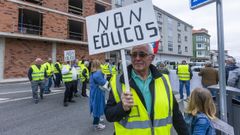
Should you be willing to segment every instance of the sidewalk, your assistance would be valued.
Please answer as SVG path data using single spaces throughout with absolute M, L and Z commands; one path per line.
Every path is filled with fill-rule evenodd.
M 6 84 L 13 83 L 17 83 L 28 82 L 29 81 L 28 78 L 15 78 L 11 79 L 6 79 L 0 80 L 0 84 Z

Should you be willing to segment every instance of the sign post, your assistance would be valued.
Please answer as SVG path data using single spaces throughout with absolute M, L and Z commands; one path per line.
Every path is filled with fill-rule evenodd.
M 218 47 L 219 55 L 218 59 L 219 63 L 219 74 L 220 80 L 219 78 L 220 92 L 220 115 L 222 120 L 226 122 L 227 122 L 227 112 L 226 95 L 226 79 L 224 62 L 225 62 L 224 44 L 224 36 L 223 21 L 222 4 L 222 0 L 190 0 L 190 7 L 191 9 L 195 9 L 203 6 L 210 3 L 215 2 L 216 2 L 217 26 L 217 31 Z
M 117 50 L 121 50 L 121 54 L 122 60 L 123 70 L 126 88 L 127 91 L 130 91 L 129 83 L 128 78 L 126 61 L 124 48 L 126 48 L 157 41 L 160 39 L 159 33 L 156 21 L 155 13 L 151 1 L 144 1 L 124 7 L 119 8 L 94 15 L 86 17 L 88 35 L 89 51 L 89 55 Z

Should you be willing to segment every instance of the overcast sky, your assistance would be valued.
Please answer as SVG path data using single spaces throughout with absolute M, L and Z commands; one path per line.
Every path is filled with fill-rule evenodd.
M 216 4 L 214 3 L 205 6 L 194 10 L 190 10 L 189 1 L 191 0 L 152 0 L 153 4 L 167 12 L 182 20 L 186 22 L 194 27 L 193 29 L 195 29 L 206 28 L 211 36 L 211 49 L 217 49 L 217 34 L 216 13 Z M 224 26 L 225 50 L 229 50 L 229 55 L 236 57 L 240 60 L 240 0 L 222 0 L 223 2 L 223 12 Z

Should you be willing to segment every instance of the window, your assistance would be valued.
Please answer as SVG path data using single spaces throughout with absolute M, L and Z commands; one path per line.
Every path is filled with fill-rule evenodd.
M 178 43 L 181 43 L 181 34 L 178 34 Z
M 201 44 L 197 44 L 197 48 L 201 48 L 203 46 Z
M 181 29 L 181 23 L 179 21 L 177 25 L 177 29 L 180 33 Z
M 173 51 L 173 42 L 169 41 L 168 42 L 168 51 Z
M 122 7 L 123 3 L 123 0 L 115 0 L 115 5 L 118 7 Z
M 178 45 L 178 54 L 182 54 L 181 45 Z
M 22 0 L 24 1 L 35 4 L 42 5 L 43 1 L 41 0 Z
M 38 35 L 42 35 L 42 19 L 43 17 L 41 13 L 34 11 L 33 11 L 26 9 L 21 9 L 23 8 L 19 9 L 19 14 L 18 27 L 18 31 L 21 33 L 31 34 Z
M 162 14 L 158 12 L 157 15 L 157 22 L 160 24 L 162 24 Z
M 188 41 L 188 37 L 186 35 L 184 38 L 186 42 Z
M 82 0 L 69 0 L 68 3 L 69 4 L 68 8 L 68 12 L 74 14 L 78 15 L 82 15 L 82 11 L 83 13 L 82 8 L 83 10 Z
M 159 30 L 161 36 L 162 34 L 162 27 L 159 27 Z
M 199 51 L 196 53 L 200 56 L 203 54 L 201 53 L 203 52 Z
M 186 32 L 187 30 L 187 26 L 185 24 L 184 29 Z
M 185 46 L 185 52 L 188 52 L 188 48 L 189 47 Z
M 101 13 L 105 11 L 105 9 L 106 11 L 105 6 L 101 5 L 102 4 L 95 3 L 95 13 Z
M 69 20 L 68 23 L 68 31 L 69 29 L 68 34 L 69 39 L 77 40 L 81 40 L 82 42 L 83 38 L 83 24 L 84 23 L 73 20 Z

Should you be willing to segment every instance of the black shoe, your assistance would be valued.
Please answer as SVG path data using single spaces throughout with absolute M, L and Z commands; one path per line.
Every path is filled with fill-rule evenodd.
M 50 94 L 50 91 L 44 91 L 44 94 Z
M 67 102 L 74 103 L 75 103 L 75 100 L 70 100 Z
M 65 102 L 63 103 L 64 107 L 67 107 L 69 105 L 67 104 L 69 103 Z
M 80 94 L 84 97 L 89 97 L 85 94 Z
M 79 97 L 79 94 L 75 93 L 74 96 L 75 97 Z
M 38 100 L 35 100 L 34 103 L 37 104 L 38 104 Z
M 43 95 L 41 93 L 40 98 L 43 99 Z

